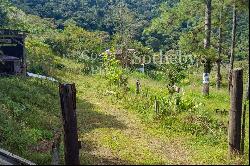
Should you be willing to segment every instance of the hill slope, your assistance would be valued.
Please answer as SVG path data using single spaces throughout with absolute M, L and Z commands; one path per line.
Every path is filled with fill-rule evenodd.
M 90 30 L 101 30 L 113 33 L 114 31 L 112 12 L 120 1 L 114 0 L 97 0 L 99 1 L 91 0 L 73 0 L 67 1 L 59 0 L 35 0 L 37 1 L 31 0 L 27 0 L 23 1 L 17 0 L 11 0 L 11 2 L 28 13 L 40 16 L 46 18 L 53 18 L 59 21 L 64 21 L 69 19 L 73 19 L 81 26 Z M 136 21 L 138 25 L 143 24 L 144 26 L 149 24 L 150 20 L 158 15 L 158 8 L 163 1 L 164 0 L 143 0 L 139 1 L 135 0 L 125 0 L 121 2 L 129 8 L 131 14 L 135 13 Z
M 189 69 L 186 78 L 179 84 L 183 89 L 183 93 L 170 95 L 166 87 L 166 82 L 153 80 L 146 75 L 139 73 L 126 71 L 128 76 L 128 88 L 122 88 L 110 83 L 106 76 L 98 73 L 94 74 L 86 72 L 91 64 L 96 62 L 89 61 L 75 52 L 79 51 L 88 50 L 88 55 L 92 53 L 99 53 L 110 43 L 105 42 L 106 34 L 87 31 L 71 23 L 63 30 L 56 29 L 56 25 L 50 20 L 27 14 L 15 7 L 7 5 L 3 8 L 7 11 L 4 27 L 27 30 L 29 34 L 26 43 L 29 71 L 54 77 L 61 82 L 76 83 L 77 93 L 77 114 L 79 130 L 79 137 L 83 144 L 80 158 L 82 164 L 249 164 L 249 141 L 246 139 L 246 154 L 240 158 L 228 160 L 227 123 L 228 123 L 229 97 L 227 90 L 227 70 L 223 67 L 223 85 L 221 90 L 215 90 L 215 70 L 211 74 L 211 95 L 207 97 L 202 96 L 200 92 L 202 84 L 200 80 L 202 69 L 195 67 Z M 51 145 L 54 135 L 62 126 L 58 90 L 58 84 L 43 80 L 18 77 L 0 77 L 0 146 L 18 155 L 40 164 L 51 164 Z M 140 94 L 136 94 L 135 84 L 137 79 L 141 80 L 142 90 Z M 236 63 L 236 67 L 243 67 L 244 71 L 248 71 L 249 67 L 246 62 Z M 112 66 L 115 72 L 111 71 L 111 77 L 116 78 L 120 68 Z M 160 102 L 160 110 L 156 115 L 155 108 L 155 98 Z M 61 163 L 63 163 L 63 145 L 60 150 Z M 247 131 L 249 128 L 249 113 L 247 113 Z M 222 113 L 216 112 L 215 109 L 226 110 Z M 249 139 L 249 131 L 245 137 Z
M 107 80 L 99 76 L 84 76 L 79 72 L 82 66 L 72 61 L 63 59 L 57 60 L 66 67 L 60 70 L 54 69 L 54 76 L 60 78 L 61 82 L 76 83 L 77 91 L 77 113 L 79 132 L 79 138 L 83 143 L 80 156 L 82 164 L 193 164 L 229 164 L 236 163 L 238 164 L 249 163 L 248 156 L 248 152 L 243 160 L 237 159 L 228 161 L 227 156 L 227 134 L 226 130 L 227 114 L 217 114 L 214 109 L 229 109 L 229 101 L 226 86 L 222 91 L 218 92 L 212 87 L 213 96 L 209 98 L 203 98 L 198 90 L 202 87 L 199 83 L 183 86 L 185 90 L 184 101 L 190 97 L 194 99 L 196 103 L 200 103 L 204 106 L 194 112 L 186 110 L 182 112 L 175 112 L 163 119 L 158 119 L 155 115 L 153 107 L 154 103 L 151 96 L 156 94 L 161 95 L 164 88 L 164 84 L 145 78 L 140 77 L 143 89 L 142 95 L 135 95 L 135 80 L 131 76 L 130 83 L 131 91 L 124 93 L 122 89 L 118 89 L 114 87 L 109 88 Z M 0 84 L 1 86 L 0 91 L 1 121 L 0 125 L 1 137 L 1 146 L 21 156 L 40 164 L 49 164 L 51 161 L 50 152 L 54 134 L 62 125 L 60 121 L 60 115 L 59 100 L 57 84 L 30 78 L 0 78 Z M 250 147 L 246 139 L 246 153 Z M 198 79 L 195 73 L 189 79 Z M 63 162 L 63 150 L 61 150 L 61 162 Z M 199 117 L 205 119 L 200 121 Z M 246 127 L 249 128 L 248 122 Z

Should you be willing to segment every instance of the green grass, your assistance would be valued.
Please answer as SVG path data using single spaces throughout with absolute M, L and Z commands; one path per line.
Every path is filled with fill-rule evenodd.
M 77 91 L 77 113 L 78 117 L 79 139 L 83 142 L 83 147 L 80 154 L 82 164 L 249 164 L 248 155 L 249 157 L 249 135 L 248 131 L 249 127 L 249 112 L 247 112 L 247 117 L 246 154 L 241 158 L 229 160 L 227 155 L 228 151 L 227 132 L 228 112 L 224 114 L 215 113 L 215 109 L 226 110 L 228 111 L 230 107 L 229 97 L 226 86 L 226 75 L 223 80 L 223 88 L 218 91 L 215 87 L 214 71 L 212 74 L 211 92 L 209 97 L 202 97 L 200 77 L 202 74 L 201 70 L 191 73 L 189 77 L 181 83 L 184 92 L 181 96 L 181 108 L 176 109 L 175 105 L 167 105 L 166 101 L 170 98 L 163 81 L 156 81 L 137 73 L 131 74 L 129 81 L 130 91 L 125 91 L 113 86 L 109 86 L 107 80 L 98 75 L 90 76 L 84 76 L 81 72 L 82 66 L 71 61 L 57 58 L 57 63 L 65 65 L 65 68 L 54 70 L 53 76 L 63 82 L 76 83 Z M 11 78 L 0 78 L 0 106 L 1 110 L 0 115 L 0 147 L 4 148 L 21 156 L 40 164 L 50 164 L 50 148 L 46 148 L 46 142 L 51 142 L 54 132 L 61 127 L 58 91 L 58 85 L 45 81 L 27 78 Z M 154 111 L 154 103 L 155 95 L 161 102 L 160 108 L 162 115 L 156 115 Z M 135 94 L 135 80 L 139 78 L 141 80 L 142 88 L 142 92 L 139 96 Z M 61 159 L 63 163 L 63 151 L 61 151 Z M 44 150 L 33 150 L 37 147 Z
M 17 77 L 11 77 L 7 78 L 0 78 L 0 87 L 1 85 L 0 94 L 0 115 L 1 113 L 0 120 L 1 123 L 0 128 L 0 147 L 8 150 L 19 155 L 34 161 L 41 163 L 46 163 L 50 160 L 50 156 L 49 152 L 43 153 L 37 153 L 36 147 L 44 146 L 39 143 L 45 140 L 51 140 L 53 136 L 53 132 L 60 127 L 60 119 L 59 104 L 57 98 L 57 85 L 51 83 L 47 81 L 42 81 L 34 79 Z

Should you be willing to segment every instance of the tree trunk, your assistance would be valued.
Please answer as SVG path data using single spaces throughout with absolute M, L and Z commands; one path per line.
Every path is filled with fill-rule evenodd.
M 216 86 L 219 91 L 221 87 L 222 78 L 221 71 L 221 59 L 218 59 L 217 64 L 217 77 Z
M 217 89 L 220 89 L 221 87 L 222 78 L 221 71 L 221 66 L 222 58 L 221 60 L 222 46 L 222 14 L 223 10 L 224 0 L 222 0 L 221 8 L 220 13 L 220 19 L 219 17 L 220 21 L 219 34 L 219 51 L 217 63 L 217 78 L 216 85 Z
M 249 100 L 249 77 L 248 75 L 248 80 L 246 94 L 246 100 Z
M 230 93 L 230 87 L 232 79 L 232 71 L 234 67 L 235 51 L 236 39 L 236 35 L 237 19 L 236 3 L 236 1 L 234 0 L 233 11 L 233 17 L 232 32 L 232 37 L 231 50 L 230 61 L 229 76 L 229 86 L 228 84 L 229 91 Z
M 206 36 L 204 40 L 204 47 L 205 49 L 209 49 L 210 48 L 211 38 L 211 20 L 212 0 L 206 0 L 205 18 L 205 36 Z M 209 58 L 206 58 L 206 60 L 204 66 L 203 83 L 203 94 L 205 95 L 209 95 L 209 79 L 211 68 L 211 62 Z

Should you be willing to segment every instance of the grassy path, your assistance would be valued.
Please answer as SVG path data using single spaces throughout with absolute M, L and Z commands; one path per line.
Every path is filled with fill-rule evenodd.
M 183 149 L 181 149 L 181 145 L 177 144 L 175 145 L 168 142 L 170 140 L 164 140 L 155 137 L 147 133 L 144 126 L 136 116 L 131 114 L 130 112 L 107 105 L 104 100 L 86 96 L 86 98 L 91 98 L 91 101 L 83 99 L 84 102 L 81 104 L 78 111 L 80 135 L 81 139 L 85 145 L 81 153 L 83 164 L 159 164 L 184 163 L 188 160 L 185 158 L 187 152 Z
M 83 143 L 83 147 L 81 151 L 81 164 L 110 164 L 118 165 L 116 164 L 183 164 L 190 163 L 187 158 L 188 152 L 179 140 L 173 141 L 166 137 L 159 137 L 146 131 L 150 129 L 144 125 L 136 115 L 120 108 L 116 105 L 110 103 L 95 91 L 88 91 L 89 86 L 94 86 L 93 82 L 84 82 L 77 81 L 76 85 L 78 88 L 78 108 L 77 112 L 78 116 L 78 123 L 80 139 Z M 84 80 L 84 78 L 80 79 L 77 80 Z
M 219 91 L 212 87 L 210 97 L 203 97 L 200 92 L 201 87 L 198 79 L 201 74 L 194 75 L 183 85 L 185 92 L 184 101 L 197 100 L 197 103 L 203 103 L 202 108 L 194 112 L 190 111 L 178 112 L 171 114 L 164 119 L 158 119 L 155 115 L 153 106 L 153 102 L 143 95 L 135 95 L 134 89 L 136 76 L 131 76 L 130 83 L 131 90 L 127 93 L 123 93 L 119 94 L 120 90 L 113 87 L 107 87 L 107 80 L 96 76 L 83 76 L 81 72 L 81 65 L 68 61 L 64 61 L 66 69 L 61 71 L 56 72 L 53 76 L 62 82 L 72 83 L 76 83 L 77 93 L 77 109 L 78 118 L 79 136 L 84 145 L 81 151 L 81 164 L 115 165 L 124 164 L 213 164 L 242 164 L 249 165 L 249 140 L 247 139 L 245 144 L 246 154 L 239 158 L 228 160 L 228 148 L 227 131 L 228 114 L 217 114 L 214 109 L 229 110 L 229 98 L 226 86 L 226 78 L 224 78 L 224 88 Z M 10 78 L 1 78 L 0 83 L 1 87 L 0 92 L 0 146 L 5 149 L 31 161 L 40 164 L 51 164 L 51 144 L 53 140 L 53 135 L 56 130 L 62 126 L 61 121 L 61 115 L 58 94 L 58 85 L 50 82 L 27 78 L 12 77 Z M 155 94 L 164 93 L 164 85 L 159 82 L 148 79 L 141 79 L 142 87 L 150 89 L 151 94 Z M 248 111 L 246 123 L 246 139 L 249 138 L 249 113 Z M 61 163 L 63 163 L 63 145 L 61 151 Z M 198 133 L 204 129 L 208 132 Z M 193 131 L 199 132 L 193 135 Z
M 81 164 L 103 165 L 136 164 L 227 164 L 239 164 L 250 162 L 246 159 L 227 160 L 227 135 L 223 130 L 218 134 L 214 133 L 221 130 L 209 125 L 213 133 L 205 135 L 194 135 L 190 132 L 181 132 L 177 131 L 167 124 L 162 125 L 156 121 L 146 120 L 140 116 L 144 113 L 136 111 L 136 107 L 126 110 L 123 104 L 112 93 L 107 86 L 106 80 L 97 77 L 85 76 L 78 74 L 78 70 L 76 65 L 66 65 L 74 67 L 72 70 L 75 74 L 59 72 L 57 75 L 65 81 L 71 83 L 76 83 L 77 91 L 77 108 L 79 135 L 83 145 L 81 152 Z M 217 124 L 217 120 L 222 124 L 227 121 L 227 115 L 219 115 L 214 112 L 215 108 L 224 109 L 228 109 L 228 99 L 226 90 L 218 91 L 212 88 L 213 92 L 209 98 L 202 97 L 200 93 L 200 87 L 197 83 L 185 87 L 188 97 L 193 98 L 201 102 L 205 103 L 204 110 L 208 117 L 213 119 L 212 124 Z M 146 86 L 161 90 L 163 85 L 157 82 L 145 79 L 142 82 L 144 88 Z M 184 113 L 176 120 L 181 120 L 188 116 Z M 201 116 L 195 113 L 194 117 Z M 178 128 L 184 126 L 173 126 Z M 132 80 L 132 84 L 136 81 Z M 181 125 L 177 123 L 172 123 Z

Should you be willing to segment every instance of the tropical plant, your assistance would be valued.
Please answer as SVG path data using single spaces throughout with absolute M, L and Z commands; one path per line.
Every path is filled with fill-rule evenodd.
M 109 51 L 111 52 L 105 52 L 102 54 L 104 74 L 105 76 L 108 80 L 111 86 L 112 85 L 116 85 L 122 87 L 127 88 L 128 82 L 128 76 L 127 76 L 125 71 L 121 66 L 120 61 L 116 59 L 114 51 Z

